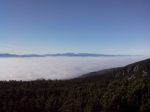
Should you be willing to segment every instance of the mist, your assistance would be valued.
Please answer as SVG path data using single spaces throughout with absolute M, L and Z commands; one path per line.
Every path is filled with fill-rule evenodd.
M 140 56 L 125 56 L 123 57 L 96 57 L 98 58 L 90 57 L 86 57 L 88 58 L 82 57 L 51 57 L 31 58 L 0 58 L 0 80 L 28 80 L 45 79 L 69 79 L 74 78 L 87 73 L 100 70 L 111 68 L 124 66 L 134 62 L 146 59 L 146 57 Z

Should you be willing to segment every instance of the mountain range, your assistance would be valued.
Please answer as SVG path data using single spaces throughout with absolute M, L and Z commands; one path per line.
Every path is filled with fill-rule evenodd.
M 59 57 L 63 56 L 68 57 L 105 57 L 120 56 L 130 56 L 128 55 L 114 55 L 100 54 L 85 53 L 64 53 L 50 54 L 22 54 L 24 55 L 12 54 L 6 53 L 2 53 L 1 52 L 0 57 L 58 57 L 59 55 Z

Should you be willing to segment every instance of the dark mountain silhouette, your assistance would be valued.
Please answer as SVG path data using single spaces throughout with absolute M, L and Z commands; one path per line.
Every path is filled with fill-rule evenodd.
M 138 78 L 145 78 L 150 77 L 150 59 L 147 59 L 145 60 L 131 64 L 124 67 L 115 68 L 103 70 L 95 72 L 92 72 L 81 76 L 80 78 L 87 79 L 87 78 L 96 79 L 103 79 L 107 80 L 110 79 L 108 80 L 117 79 L 129 79 L 127 80 Z

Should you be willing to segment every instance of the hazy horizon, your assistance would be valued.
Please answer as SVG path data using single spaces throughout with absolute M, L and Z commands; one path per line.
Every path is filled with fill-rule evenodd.
M 118 56 L 116 55 L 120 56 L 118 55 L 127 56 L 150 56 L 150 54 L 143 55 L 141 54 L 142 55 L 137 54 L 139 55 L 127 54 L 117 54 L 103 53 L 97 53 L 83 52 L 62 52 L 48 53 L 17 53 L 5 52 L 1 52 L 0 54 L 8 54 L 12 55 L 10 54 L 14 55 L 12 54 L 17 55 L 42 55 L 55 54 L 91 54 L 104 55 L 112 55 L 116 56 L 114 55 Z
M 0 53 L 27 54 L 45 54 L 62 53 L 70 51 L 75 53 L 80 52 L 99 53 L 103 54 L 107 54 L 134 55 L 150 55 L 150 20 L 150 1 L 146 0 L 82 0 L 43 0 L 45 1 L 37 0 L 0 0 L 0 25 Z

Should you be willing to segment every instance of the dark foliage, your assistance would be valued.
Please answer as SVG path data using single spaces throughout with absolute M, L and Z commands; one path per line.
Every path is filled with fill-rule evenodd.
M 149 112 L 150 110 L 150 84 L 149 80 L 141 79 L 136 79 L 134 80 L 116 80 L 107 82 L 107 81 L 90 80 L 80 81 L 50 81 L 40 80 L 28 82 L 18 82 L 14 81 L 4 82 L 0 82 L 0 112 Z
M 100 79 L 97 75 L 95 78 L 80 78 L 72 80 L 68 80 L 64 81 L 58 80 L 53 81 L 49 80 L 24 81 L 0 81 L 0 112 L 150 112 L 150 83 L 149 78 L 150 74 L 149 69 L 150 65 L 142 65 L 138 63 L 137 66 L 132 65 L 132 67 L 129 66 L 125 67 L 131 69 L 129 70 L 124 68 L 124 69 L 118 72 L 117 76 L 126 78 L 118 78 L 114 79 L 114 78 L 108 80 L 108 78 L 104 79 L 104 78 Z M 116 77 L 116 70 L 114 74 L 110 74 L 112 78 L 112 76 Z M 134 74 L 135 78 L 129 78 Z M 140 77 L 140 73 L 142 74 Z M 144 73 L 144 78 L 143 76 Z

